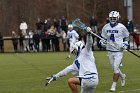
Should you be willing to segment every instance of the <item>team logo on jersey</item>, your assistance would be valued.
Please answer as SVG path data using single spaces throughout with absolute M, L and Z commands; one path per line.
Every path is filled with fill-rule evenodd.
M 107 30 L 107 33 L 118 33 L 118 30 Z

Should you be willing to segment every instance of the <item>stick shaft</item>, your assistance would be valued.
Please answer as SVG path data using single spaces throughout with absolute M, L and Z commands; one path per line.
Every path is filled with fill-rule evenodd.
M 139 58 L 140 58 L 140 56 L 136 54 L 128 49 L 127 50 L 127 51 L 136 56 Z

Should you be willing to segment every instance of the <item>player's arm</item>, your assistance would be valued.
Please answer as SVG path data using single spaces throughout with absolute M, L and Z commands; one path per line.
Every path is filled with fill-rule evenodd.
M 106 47 L 107 43 L 107 38 L 106 40 L 107 37 L 105 31 L 106 33 L 105 29 L 105 25 L 102 30 L 101 37 L 104 39 L 100 39 L 99 44 L 100 42 L 102 47 Z
M 75 34 L 74 34 L 76 39 L 78 40 L 79 39 L 79 35 L 75 30 Z
M 85 30 L 87 30 L 87 34 L 86 45 L 87 51 L 90 51 L 93 44 L 93 40 L 92 35 L 90 32 L 92 31 L 90 27 L 86 27 L 88 28 Z
M 126 27 L 124 25 L 122 29 L 123 31 L 123 43 L 121 47 L 121 49 L 127 49 L 129 45 L 128 41 L 129 43 L 129 33 Z

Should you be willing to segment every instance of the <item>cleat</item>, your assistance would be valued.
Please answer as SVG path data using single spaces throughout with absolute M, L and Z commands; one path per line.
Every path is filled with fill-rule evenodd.
M 124 87 L 125 86 L 125 82 L 126 76 L 124 73 L 123 76 L 121 79 L 121 86 Z
M 115 87 L 112 87 L 110 90 L 110 92 L 114 92 L 116 90 Z

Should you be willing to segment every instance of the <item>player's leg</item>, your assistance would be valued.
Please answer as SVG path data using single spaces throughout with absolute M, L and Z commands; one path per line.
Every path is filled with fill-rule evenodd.
M 113 73 L 114 71 L 114 61 L 115 63 L 114 59 L 115 61 L 114 53 L 113 52 L 110 52 L 108 53 L 109 57 L 110 63 L 112 67 Z M 110 91 L 115 91 L 116 87 L 116 82 L 118 79 L 118 74 L 115 74 L 114 72 L 113 77 L 113 81 Z
M 98 84 L 98 76 L 96 75 L 95 74 L 94 78 L 88 79 L 82 79 L 81 84 L 81 93 L 94 93 L 95 90 Z
M 78 93 L 78 90 L 77 85 L 80 85 L 80 79 L 75 77 L 71 77 L 73 78 L 69 78 L 68 82 L 69 86 L 71 89 L 73 93 Z
M 114 54 L 114 60 L 113 65 L 112 63 L 114 73 L 113 77 L 113 81 L 110 91 L 115 91 L 116 90 L 116 86 L 120 75 L 120 69 L 119 69 L 121 62 L 122 57 L 122 53 L 120 52 L 118 52 Z
M 69 53 L 68 58 L 67 56 L 68 59 L 71 58 L 71 53 L 73 50 L 74 42 L 70 42 Z
M 125 86 L 125 81 L 126 75 L 123 73 L 122 72 L 120 69 L 120 65 L 119 65 L 118 69 L 120 78 L 121 78 L 121 86 Z M 121 64 L 123 56 L 123 54 L 124 53 L 120 52 L 118 54 L 117 52 L 118 59 L 116 60 L 117 62 L 115 63 L 119 62 L 117 63 L 120 64 Z
M 71 58 L 71 54 L 72 48 L 73 43 L 71 42 L 68 43 L 70 44 L 69 51 L 69 56 L 68 54 L 67 59 Z
M 125 74 L 121 72 L 121 69 L 119 72 L 121 80 L 121 85 L 122 87 L 125 86 L 126 75 Z

